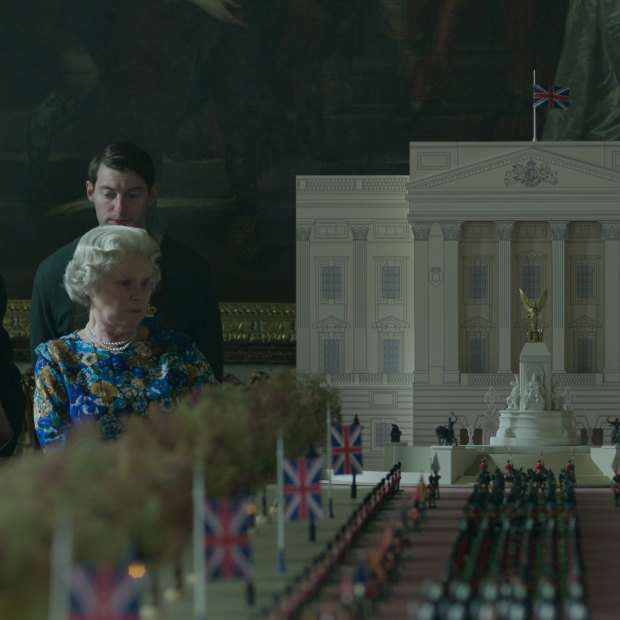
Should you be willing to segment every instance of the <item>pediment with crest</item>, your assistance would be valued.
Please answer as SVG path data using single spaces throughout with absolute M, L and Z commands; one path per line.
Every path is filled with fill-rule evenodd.
M 417 179 L 407 184 L 407 190 L 410 195 L 418 192 L 459 190 L 494 189 L 498 191 L 534 191 L 538 189 L 565 188 L 579 188 L 614 189 L 620 191 L 620 172 L 553 152 L 537 146 L 528 146 L 502 154 Z M 578 156 L 579 150 L 576 146 L 574 155 Z

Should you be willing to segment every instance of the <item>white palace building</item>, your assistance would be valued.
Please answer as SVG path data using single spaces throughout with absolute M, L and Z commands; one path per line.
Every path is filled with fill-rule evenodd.
M 520 287 L 532 301 L 549 292 L 537 324 L 552 355 L 553 382 L 557 389 L 570 390 L 576 429 L 603 429 L 606 444 L 611 432 L 606 418 L 620 414 L 620 142 L 574 142 L 410 143 L 410 176 L 301 176 L 296 179 L 297 297 L 297 370 L 306 373 L 325 373 L 329 382 L 340 389 L 345 423 L 350 423 L 356 413 L 363 426 L 367 466 L 380 468 L 393 422 L 403 431 L 401 440 L 415 446 L 436 445 L 435 427 L 446 423 L 451 411 L 457 416 L 456 429 L 481 426 L 487 408 L 504 409 L 529 324 L 519 294 Z

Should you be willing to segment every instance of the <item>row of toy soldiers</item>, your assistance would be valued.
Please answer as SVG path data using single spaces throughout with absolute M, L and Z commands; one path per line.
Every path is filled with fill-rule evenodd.
M 391 524 L 385 531 L 376 548 L 365 558 L 358 561 L 352 574 L 343 577 L 340 584 L 340 604 L 342 609 L 352 612 L 352 617 L 365 617 L 366 602 L 370 602 L 372 610 L 376 612 L 376 606 L 381 597 L 386 591 L 389 579 L 395 573 L 401 556 L 409 542 L 405 528 Z
M 387 501 L 400 491 L 401 467 L 398 462 L 390 471 L 386 477 L 380 481 L 353 512 L 347 521 L 338 531 L 333 541 L 327 544 L 325 550 L 318 554 L 302 574 L 297 576 L 292 585 L 287 588 L 284 597 L 274 596 L 274 604 L 269 616 L 275 620 L 290 618 L 297 616 L 308 601 L 315 597 L 327 578 L 342 559 L 345 552 L 351 548 L 359 534 L 363 531 Z
M 543 496 L 542 508 L 546 510 L 548 516 L 557 510 L 558 506 L 557 499 L 558 486 L 552 470 L 544 469 L 544 483 L 540 482 L 540 473 L 535 470 L 529 470 L 525 472 L 521 470 L 512 473 L 510 490 L 505 501 L 516 510 L 524 511 L 527 516 L 537 518 L 541 505 L 539 501 L 539 491 Z M 575 474 L 574 463 L 571 458 L 566 467 L 562 468 L 558 478 L 559 489 L 562 493 L 562 502 L 564 510 L 572 510 L 575 505 Z
M 349 601 L 349 611 L 355 610 L 351 617 L 359 618 L 364 615 L 363 602 L 362 598 L 370 601 L 374 610 L 376 604 L 384 590 L 390 575 L 395 571 L 400 557 L 405 547 L 409 542 L 407 532 L 411 531 L 421 533 L 421 524 L 427 523 L 427 507 L 436 508 L 436 501 L 439 497 L 439 481 L 441 477 L 437 471 L 432 471 L 429 477 L 429 484 L 425 484 L 423 476 L 420 477 L 409 506 L 404 507 L 401 513 L 401 522 L 399 527 L 393 524 L 387 529 L 374 553 L 370 554 L 368 558 L 359 562 L 352 577 L 344 577 L 341 583 L 341 604 L 346 608 Z
M 547 482 L 553 476 L 553 472 L 545 467 L 543 460 L 540 458 L 533 469 L 528 470 L 525 474 L 530 480 L 540 486 L 544 486 Z M 569 483 L 575 484 L 576 479 L 575 474 L 575 464 L 572 456 L 561 470 L 559 477 L 559 483 L 562 488 Z M 512 482 L 517 474 L 523 477 L 523 470 L 516 471 L 511 460 L 507 459 L 504 469 L 504 480 L 507 482 Z M 481 470 L 486 469 L 486 457 L 482 457 Z
M 553 473 L 546 472 L 545 487 L 539 487 L 536 477 L 518 472 L 507 495 L 502 488 L 501 476 L 494 476 L 492 486 L 485 481 L 475 486 L 466 504 L 462 521 L 446 567 L 444 581 L 433 585 L 429 590 L 426 602 L 418 613 L 419 618 L 472 617 L 557 617 L 563 607 L 565 613 L 586 613 L 577 522 L 574 509 L 574 485 L 569 482 L 559 498 Z M 565 510 L 558 510 L 558 504 Z
M 430 474 L 428 486 L 421 475 L 410 504 L 402 509 L 400 525 L 391 524 L 384 533 L 376 549 L 365 558 L 358 561 L 352 574 L 343 576 L 340 585 L 340 600 L 338 606 L 324 605 L 322 612 L 335 615 L 339 618 L 358 618 L 366 615 L 366 606 L 369 602 L 373 610 L 385 589 L 389 578 L 395 571 L 402 553 L 409 541 L 408 531 L 420 531 L 421 522 L 427 522 L 426 511 L 427 503 L 432 502 L 433 508 L 439 493 L 439 476 L 437 470 Z
M 436 501 L 439 497 L 439 481 L 440 477 L 437 472 L 431 472 L 428 486 L 424 481 L 423 475 L 421 475 L 413 495 L 412 502 L 408 507 L 404 507 L 401 512 L 401 523 L 407 528 L 419 534 L 421 533 L 421 525 L 427 523 L 427 508 L 437 508 Z

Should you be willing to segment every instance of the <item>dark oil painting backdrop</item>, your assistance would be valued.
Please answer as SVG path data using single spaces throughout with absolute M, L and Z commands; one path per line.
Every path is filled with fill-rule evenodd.
M 149 151 L 157 162 L 161 195 L 149 223 L 206 255 L 214 272 L 221 301 L 295 301 L 295 174 L 408 174 L 408 142 L 419 140 L 531 140 L 531 69 L 536 68 L 540 83 L 553 83 L 564 34 L 568 0 L 238 0 L 239 7 L 223 0 L 3 0 L 0 24 L 0 265 L 10 298 L 29 298 L 34 271 L 43 257 L 97 223 L 84 186 L 89 159 L 109 141 L 133 140 Z

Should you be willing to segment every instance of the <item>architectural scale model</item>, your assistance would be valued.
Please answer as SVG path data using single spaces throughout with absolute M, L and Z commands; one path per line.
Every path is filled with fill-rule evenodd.
M 543 345 L 549 351 L 546 399 L 566 396 L 563 406 L 572 411 L 574 428 L 581 441 L 589 442 L 593 429 L 604 428 L 604 443 L 610 443 L 606 417 L 616 415 L 620 396 L 620 142 L 559 142 L 471 143 L 411 143 L 409 176 L 301 176 L 297 178 L 297 367 L 300 372 L 322 373 L 340 389 L 345 422 L 357 414 L 364 429 L 366 467 L 382 466 L 383 445 L 389 441 L 392 423 L 402 430 L 401 441 L 418 447 L 436 444 L 435 430 L 453 411 L 457 418 L 454 431 L 482 426 L 486 394 L 492 387 L 500 400 L 509 396 L 519 371 L 519 355 L 528 340 L 529 319 L 518 290 L 536 301 L 548 290 L 546 302 L 537 317 L 537 327 L 545 331 Z

